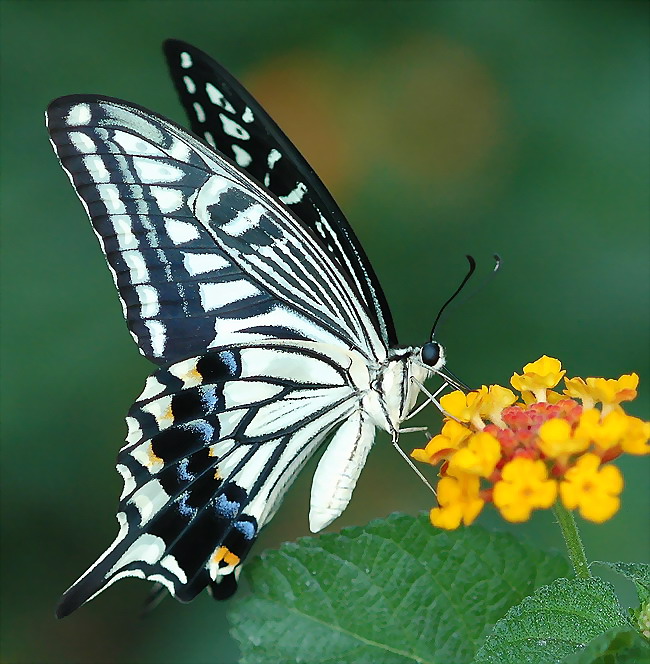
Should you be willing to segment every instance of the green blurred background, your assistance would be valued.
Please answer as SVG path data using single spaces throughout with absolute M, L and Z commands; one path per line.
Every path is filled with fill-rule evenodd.
M 63 622 L 54 620 L 53 609 L 59 595 L 116 535 L 114 512 L 121 483 L 112 463 L 125 434 L 123 417 L 151 369 L 128 336 L 113 285 L 83 211 L 49 147 L 42 114 L 50 99 L 68 93 L 98 93 L 128 99 L 186 124 L 165 69 L 159 46 L 165 37 L 183 38 L 211 53 L 249 86 L 316 168 L 346 212 L 382 280 L 403 343 L 423 343 L 435 313 L 465 272 L 464 253 L 475 254 L 482 274 L 490 272 L 493 251 L 505 259 L 501 273 L 485 289 L 456 308 L 439 330 L 452 370 L 470 384 L 507 381 L 512 372 L 545 353 L 562 359 L 570 375 L 618 376 L 633 369 L 642 375 L 641 395 L 629 410 L 647 418 L 649 393 L 650 103 L 649 6 L 646 2 L 74 2 L 0 2 L 2 24 L 3 436 L 2 662 L 235 662 L 237 651 L 229 636 L 223 607 L 204 596 L 187 606 L 168 600 L 144 620 L 138 614 L 149 585 L 135 580 L 123 581 Z M 413 513 L 431 506 L 432 497 L 381 436 L 349 508 L 333 527 L 363 523 L 397 510 Z M 627 484 L 621 511 L 609 524 L 582 528 L 590 559 L 647 560 L 650 555 L 648 461 L 621 460 Z M 307 534 L 308 472 L 302 476 L 256 550 Z M 560 534 L 547 513 L 511 530 L 547 548 L 561 548 Z M 490 527 L 509 529 L 488 512 L 480 520 Z M 421 421 L 437 427 L 439 418 L 432 408 Z M 411 438 L 404 447 L 419 446 L 423 439 Z M 630 587 L 619 588 L 631 603 Z

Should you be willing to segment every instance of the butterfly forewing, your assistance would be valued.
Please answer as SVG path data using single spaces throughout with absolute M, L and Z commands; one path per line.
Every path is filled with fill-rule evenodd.
M 113 545 L 63 596 L 58 615 L 65 615 L 118 579 L 129 575 L 159 582 L 180 600 L 189 600 L 207 585 L 220 598 L 234 592 L 236 571 L 262 526 L 272 517 L 288 485 L 329 433 L 334 433 L 336 454 L 326 455 L 313 489 L 309 523 L 317 531 L 344 510 L 374 435 L 374 425 L 360 407 L 363 397 L 372 387 L 372 374 L 388 353 L 372 314 L 358 297 L 336 259 L 284 205 L 230 161 L 168 121 L 133 104 L 96 96 L 72 96 L 53 101 L 47 115 L 52 144 L 90 217 L 116 281 L 128 324 L 143 354 L 164 367 L 151 376 L 127 418 L 129 433 L 116 465 L 125 482 L 118 513 L 120 531 Z
M 216 344 L 254 342 L 262 338 L 308 339 L 356 349 L 370 357 L 382 357 L 386 350 L 368 310 L 359 303 L 338 265 L 287 208 L 242 173 L 239 168 L 168 121 L 127 102 L 92 96 L 74 96 L 58 99 L 48 108 L 48 125 L 55 150 L 87 210 L 113 272 L 130 329 L 144 355 L 160 364 L 200 353 Z
M 354 233 L 340 209 L 316 174 L 292 143 L 248 91 L 222 67 L 205 53 L 183 41 L 169 40 L 163 45 L 169 71 L 194 132 L 233 160 L 244 170 L 279 198 L 320 240 L 345 273 L 359 301 L 364 303 L 385 344 L 391 346 L 397 342 L 391 314 L 375 273 Z

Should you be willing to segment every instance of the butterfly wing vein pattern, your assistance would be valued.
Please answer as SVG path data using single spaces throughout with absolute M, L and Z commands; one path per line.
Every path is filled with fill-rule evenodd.
M 319 178 L 296 148 L 248 91 L 218 63 L 197 48 L 178 40 L 166 40 L 164 50 L 170 74 L 194 132 L 236 162 L 239 167 L 271 191 L 322 241 L 323 245 L 345 270 L 357 299 L 365 305 L 386 344 L 393 347 L 397 340 L 391 313 L 375 273 L 352 229 L 338 206 Z
M 118 290 L 127 324 L 142 354 L 159 366 L 127 415 L 128 436 L 116 463 L 124 485 L 118 509 L 119 536 L 95 563 L 63 596 L 57 614 L 66 615 L 119 579 L 130 576 L 159 582 L 179 600 L 188 601 L 207 586 L 217 599 L 233 594 L 238 572 L 260 529 L 271 519 L 296 474 L 329 435 L 332 439 L 315 472 L 311 493 L 310 528 L 316 533 L 344 511 L 379 426 L 394 435 L 416 400 L 418 383 L 430 375 L 417 348 L 395 348 L 392 319 L 374 272 L 342 213 L 303 158 L 248 92 L 204 53 L 174 40 L 165 45 L 170 71 L 195 131 L 220 151 L 213 149 L 168 120 L 129 102 L 93 95 L 75 95 L 54 100 L 46 113 L 52 145 L 90 218 Z
M 271 337 L 318 340 L 352 347 L 371 355 L 381 355 L 384 346 L 366 313 L 359 308 L 339 268 L 306 231 L 273 197 L 241 174 L 237 167 L 213 152 L 171 123 L 133 106 L 108 99 L 72 97 L 50 106 L 48 120 L 54 146 L 92 220 L 118 288 L 129 327 L 144 355 L 159 364 L 196 354 L 217 343 L 237 343 Z
M 117 516 L 121 532 L 106 554 L 65 594 L 61 608 L 62 614 L 120 578 L 133 575 L 162 583 L 180 600 L 189 601 L 208 584 L 216 597 L 229 594 L 234 586 L 232 576 L 293 477 L 336 424 L 358 408 L 358 395 L 345 371 L 314 348 L 292 349 L 270 343 L 239 348 L 231 346 L 178 362 L 153 374 L 126 419 L 129 427 L 127 443 L 118 456 L 117 467 L 125 482 Z

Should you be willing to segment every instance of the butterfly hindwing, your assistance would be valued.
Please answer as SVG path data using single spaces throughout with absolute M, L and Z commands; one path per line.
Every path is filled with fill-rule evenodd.
M 95 96 L 74 96 L 57 99 L 48 109 L 48 126 L 54 147 L 93 223 L 116 282 L 130 329 L 144 355 L 160 364 L 201 353 L 215 344 L 248 342 L 266 338 L 292 338 L 326 342 L 356 349 L 370 357 L 385 355 L 385 349 L 367 309 L 360 304 L 337 263 L 283 204 L 243 174 L 240 169 L 169 121 L 128 102 Z
M 180 40 L 168 40 L 163 44 L 170 74 L 195 134 L 232 159 L 244 170 L 279 198 L 320 240 L 346 273 L 359 301 L 364 302 L 386 345 L 395 345 L 397 341 L 391 313 L 376 275 L 353 231 L 342 212 L 320 179 L 292 143 L 257 101 L 230 73 L 204 52 Z
M 118 579 L 132 575 L 161 583 L 177 598 L 187 602 L 208 585 L 222 597 L 237 587 L 233 576 L 252 545 L 260 528 L 270 519 L 292 479 L 330 431 L 358 408 L 358 396 L 345 371 L 317 344 L 295 346 L 270 342 L 263 344 L 215 349 L 201 356 L 190 358 L 159 370 L 148 379 L 144 390 L 129 412 L 127 442 L 118 456 L 117 468 L 125 483 L 117 514 L 120 530 L 117 539 L 99 561 L 64 594 L 58 615 L 65 615 Z

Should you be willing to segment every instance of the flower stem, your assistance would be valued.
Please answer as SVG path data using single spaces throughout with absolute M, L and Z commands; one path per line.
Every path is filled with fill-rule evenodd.
M 583 544 L 576 526 L 575 520 L 572 513 L 565 508 L 559 500 L 552 507 L 563 535 L 570 559 L 577 577 L 585 579 L 591 577 L 587 561 Z

